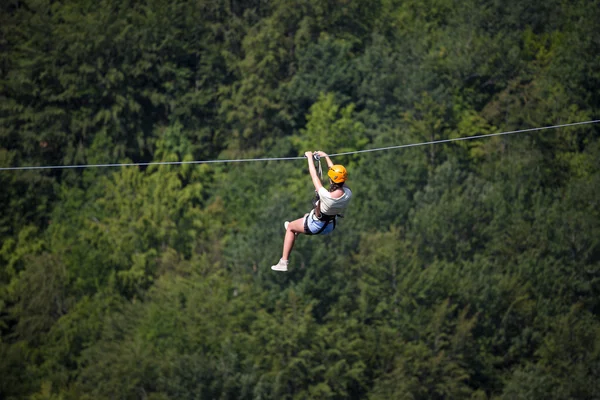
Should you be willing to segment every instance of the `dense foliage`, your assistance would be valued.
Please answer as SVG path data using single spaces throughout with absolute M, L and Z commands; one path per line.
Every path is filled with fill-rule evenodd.
M 109 168 L 0 171 L 0 398 L 7 399 L 587 399 L 600 398 L 600 130 L 600 124 L 334 158 L 347 166 L 355 198 L 346 217 L 331 236 L 298 238 L 288 273 L 275 273 L 268 268 L 280 258 L 284 221 L 301 216 L 310 206 L 312 188 L 304 161 Z M 317 148 L 333 153 L 590 120 L 600 117 L 600 1 L 448 0 L 225 0 L 4 0 L 0 6 L 0 167 L 296 156 Z

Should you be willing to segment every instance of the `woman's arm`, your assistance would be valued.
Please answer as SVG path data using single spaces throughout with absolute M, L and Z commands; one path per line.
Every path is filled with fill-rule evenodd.
M 327 164 L 329 168 L 334 165 L 327 153 L 326 153 L 322 151 L 318 151 L 317 154 L 321 157 L 325 157 Z
M 312 181 L 317 191 L 323 186 L 318 175 L 317 174 L 313 159 L 313 153 L 309 151 L 305 152 L 308 162 L 308 166 Z

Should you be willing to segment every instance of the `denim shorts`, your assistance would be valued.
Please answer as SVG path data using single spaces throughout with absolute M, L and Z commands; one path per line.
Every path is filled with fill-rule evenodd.
M 304 226 L 305 234 L 309 235 L 313 235 L 320 231 L 320 229 L 328 222 L 321 221 L 317 219 L 314 215 L 314 210 L 312 210 L 305 218 L 304 222 Z M 334 221 L 330 221 L 327 227 L 319 234 L 328 234 L 334 230 Z

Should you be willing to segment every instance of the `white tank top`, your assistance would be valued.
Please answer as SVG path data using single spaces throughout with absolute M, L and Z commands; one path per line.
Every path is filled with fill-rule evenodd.
M 343 214 L 349 203 L 352 196 L 352 192 L 348 187 L 342 187 L 344 194 L 338 198 L 332 198 L 330 192 L 322 186 L 318 191 L 319 197 L 320 209 L 321 213 L 328 215 L 332 215 Z

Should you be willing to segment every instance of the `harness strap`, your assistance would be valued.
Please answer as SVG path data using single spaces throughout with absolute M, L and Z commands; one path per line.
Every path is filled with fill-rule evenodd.
M 313 157 L 317 166 L 317 170 L 321 178 L 322 179 L 323 179 L 323 175 L 321 162 L 320 161 L 320 156 L 316 153 L 318 152 L 314 152 Z
M 320 234 L 326 229 L 329 224 L 333 222 L 333 229 L 337 228 L 336 227 L 336 216 L 332 216 L 323 214 L 321 219 L 318 219 L 323 222 L 325 223 L 323 225 L 317 232 L 313 233 L 311 232 L 308 226 L 308 221 L 310 217 L 311 219 L 311 215 L 310 213 L 305 217 L 304 222 L 304 228 L 305 234 L 310 235 L 316 235 Z M 327 218 L 322 218 L 325 217 Z
M 327 220 L 319 230 L 319 231 L 314 234 L 320 234 L 325 230 L 332 220 Z M 335 228 L 335 218 L 334 221 L 334 230 Z

